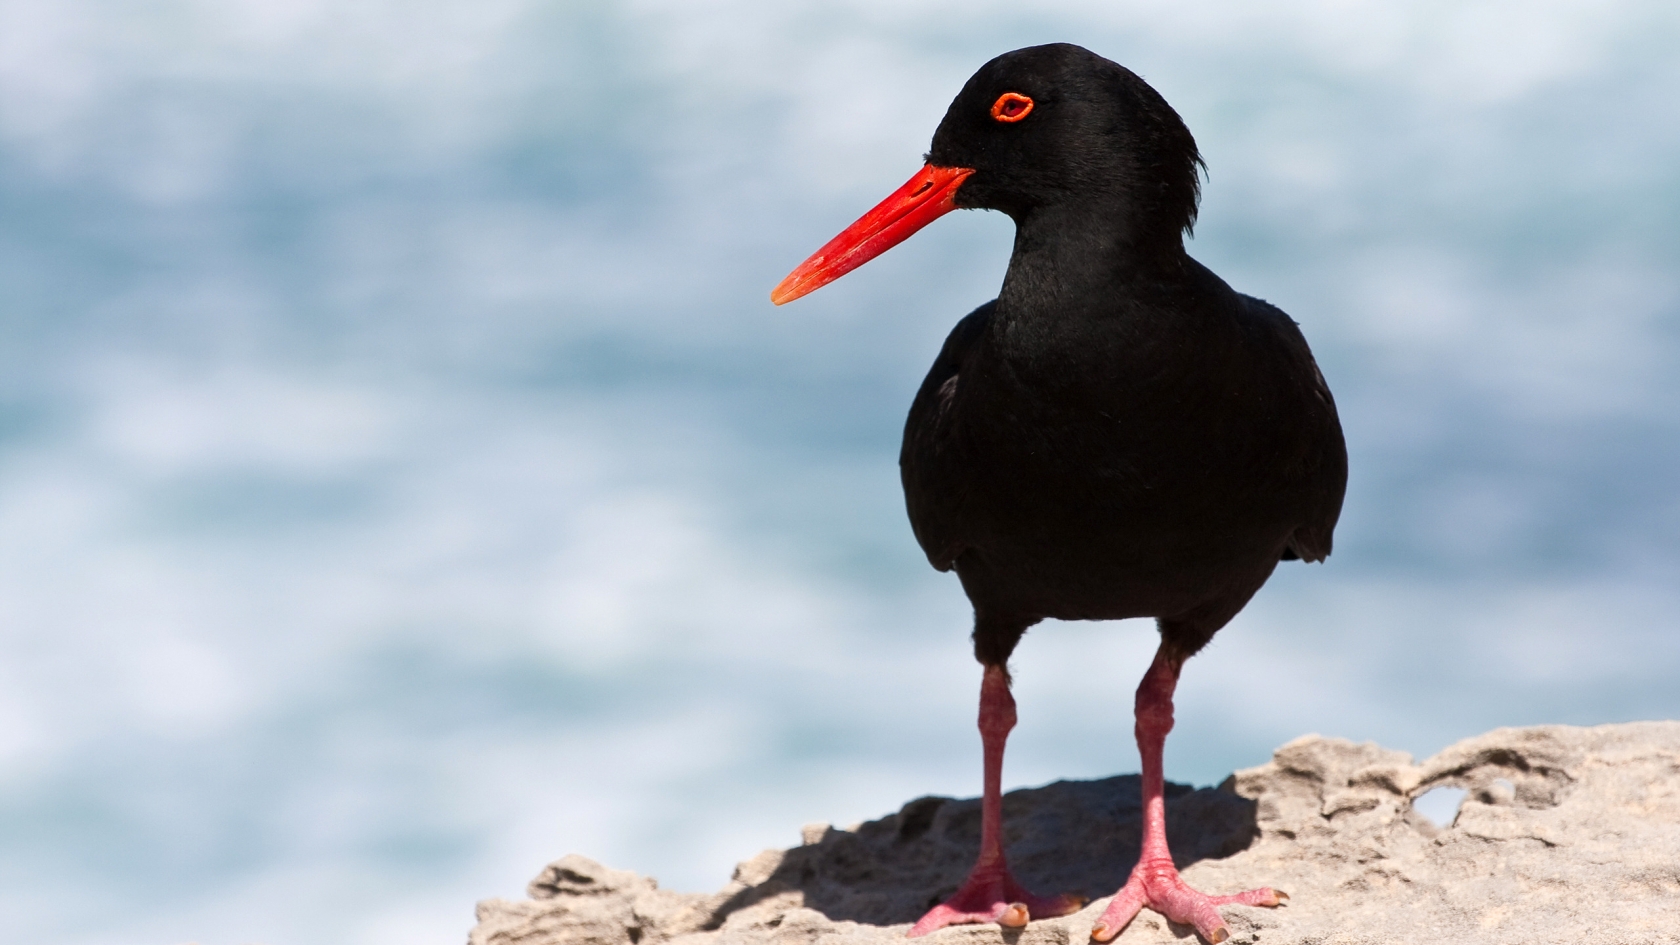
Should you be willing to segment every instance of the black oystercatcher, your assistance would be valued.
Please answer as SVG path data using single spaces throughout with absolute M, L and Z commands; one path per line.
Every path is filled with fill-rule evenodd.
M 1018 225 L 1014 249 L 999 296 L 957 323 L 910 408 L 900 460 L 909 515 L 917 539 L 936 569 L 955 569 L 975 611 L 974 652 L 984 669 L 978 720 L 984 747 L 983 837 L 977 863 L 962 889 L 915 924 L 912 937 L 955 923 L 995 921 L 1009 927 L 1075 910 L 1077 899 L 1029 894 L 1010 874 L 1001 842 L 1001 763 L 1005 740 L 1016 719 L 1006 662 L 1026 629 L 1045 618 L 1096 620 L 1155 617 L 1162 642 L 1136 693 L 1136 734 L 1143 765 L 1144 838 L 1141 859 L 1091 933 L 1096 941 L 1111 941 L 1145 905 L 1219 943 L 1229 936 L 1218 905 L 1277 906 L 1286 896 L 1269 888 L 1213 897 L 1184 885 L 1167 850 L 1161 749 L 1173 723 L 1172 697 L 1181 666 L 1245 605 L 1281 560 L 1319 561 L 1329 555 L 1346 481 L 1346 452 L 1332 397 L 1295 322 L 1271 304 L 1239 293 L 1186 254 L 1182 238 L 1196 218 L 1201 160 L 1192 135 L 1162 97 L 1134 73 L 1075 45 L 1057 44 L 1017 50 L 990 61 L 968 81 L 940 124 L 921 172 L 791 273 L 771 294 L 780 305 L 843 275 L 955 207 L 1000 209 Z

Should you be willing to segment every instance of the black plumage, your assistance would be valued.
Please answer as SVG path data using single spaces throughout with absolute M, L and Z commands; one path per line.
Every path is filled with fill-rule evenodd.
M 956 571 L 975 610 L 974 651 L 986 668 L 980 727 L 987 746 L 987 835 L 968 885 L 917 925 L 912 935 L 960 920 L 1024 924 L 1028 914 L 1071 907 L 1021 890 L 1004 867 L 996 800 L 1004 737 L 1015 722 L 1006 663 L 1026 629 L 1044 618 L 1095 620 L 1156 617 L 1162 646 L 1138 693 L 1138 735 L 1145 766 L 1146 810 L 1160 811 L 1161 746 L 1172 723 L 1171 697 L 1181 665 L 1247 604 L 1281 560 L 1321 561 L 1330 554 L 1347 478 L 1347 456 L 1333 398 L 1296 323 L 1269 303 L 1238 293 L 1185 252 L 1183 238 L 1195 221 L 1202 161 L 1190 131 L 1160 95 L 1133 72 L 1077 46 L 1058 44 L 1008 52 L 982 67 L 956 97 L 934 136 L 925 171 L 788 277 L 774 297 L 783 302 L 849 270 L 952 207 L 995 209 L 1011 216 L 1018 230 L 999 296 L 961 320 L 950 334 L 911 406 L 899 462 L 914 534 L 935 568 Z M 1276 905 L 1283 897 L 1267 888 L 1231 897 L 1205 897 L 1178 881 L 1161 831 L 1152 826 L 1141 863 L 1093 934 L 1106 942 L 1142 904 L 1157 908 L 1217 941 L 1226 933 L 1215 904 Z
M 975 653 L 986 664 L 1005 661 L 1025 628 L 1040 619 L 1159 618 L 1165 639 L 1188 658 L 1241 609 L 1281 559 L 1321 560 L 1329 554 L 1347 477 L 1346 453 L 1333 399 L 1297 326 L 1282 310 L 1234 290 L 1184 252 L 1182 236 L 1195 221 L 1199 154 L 1188 130 L 1160 96 L 1132 72 L 1075 46 L 1055 45 L 1018 51 L 989 62 L 960 92 L 935 136 L 929 163 L 976 169 L 956 194 L 957 205 L 1002 210 L 1018 225 L 1014 249 L 999 297 L 963 319 L 951 333 L 911 406 L 900 459 L 908 512 L 918 540 L 936 569 L 956 570 L 976 610 Z M 1033 98 L 1038 125 L 987 122 L 987 106 L 1011 90 Z

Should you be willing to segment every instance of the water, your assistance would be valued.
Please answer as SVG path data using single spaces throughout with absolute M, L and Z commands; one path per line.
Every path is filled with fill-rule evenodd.
M 1186 672 L 1168 774 L 1205 784 L 1310 730 L 1426 753 L 1494 726 L 1680 716 L 1680 497 L 1680 120 L 1680 23 L 1666 5 L 1291 7 L 1076 4 L 879 4 L 150 4 L 0 2 L 0 855 L 0 915 L 19 942 L 436 943 L 461 941 L 476 897 L 517 894 L 544 861 L 575 850 L 691 890 L 719 886 L 734 862 L 814 821 L 855 822 L 924 792 L 974 794 L 979 780 L 964 602 L 953 578 L 928 570 L 903 521 L 894 463 L 909 397 L 954 319 L 995 293 L 1011 225 L 1000 214 L 954 214 L 843 281 L 781 310 L 765 298 L 782 274 L 911 173 L 951 95 L 984 59 L 1018 45 L 1071 38 L 1140 71 L 1184 114 L 1211 166 L 1193 253 L 1242 290 L 1270 299 L 1300 320 L 1340 401 L 1354 468 L 1336 554 L 1326 566 L 1289 566 Z M 1134 770 L 1129 695 L 1152 650 L 1147 624 L 1035 628 L 1016 660 L 1022 716 L 1005 775 L 1011 785 Z

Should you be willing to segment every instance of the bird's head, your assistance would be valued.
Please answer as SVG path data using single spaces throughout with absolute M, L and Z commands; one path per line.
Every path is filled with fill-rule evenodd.
M 1053 44 L 1016 50 L 989 61 L 965 84 L 936 130 L 925 167 L 906 184 L 813 255 L 775 288 L 771 298 L 777 305 L 809 293 L 885 251 L 946 212 L 959 208 L 997 209 L 1020 222 L 1046 210 L 1067 209 L 1111 215 L 1138 242 L 1169 240 L 1174 243 L 1195 222 L 1201 159 L 1186 125 L 1155 90 L 1128 69 L 1072 44 Z
M 1018 49 L 989 61 L 963 86 L 935 133 L 926 161 L 933 166 L 974 169 L 955 194 L 955 206 L 1001 210 L 1019 219 L 1043 207 L 1072 204 L 1117 203 L 1149 223 L 1176 233 L 1193 223 L 1199 191 L 1199 156 L 1194 140 L 1180 118 L 1154 89 L 1126 68 L 1073 44 L 1055 44 Z

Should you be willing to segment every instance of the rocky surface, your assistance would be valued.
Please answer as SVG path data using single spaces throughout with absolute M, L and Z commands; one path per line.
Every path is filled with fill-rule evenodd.
M 1225 907 L 1233 943 L 1352 945 L 1356 943 L 1568 943 L 1572 945 L 1680 944 L 1680 722 L 1649 722 L 1586 728 L 1555 726 L 1499 730 L 1461 742 L 1425 762 L 1370 744 L 1307 736 L 1280 747 L 1269 764 L 1235 773 L 1219 788 L 1196 790 L 1169 784 L 1168 836 L 1187 881 L 1205 891 L 1226 892 L 1269 884 L 1293 897 L 1281 910 Z M 979 844 L 979 802 L 930 797 L 909 802 L 896 814 L 846 830 L 807 826 L 802 847 L 764 852 L 738 866 L 732 883 L 713 895 L 661 891 L 653 880 L 572 855 L 551 864 L 528 886 L 529 899 L 482 901 L 469 945 L 863 945 L 901 941 L 910 921 L 960 884 Z M 994 925 L 944 929 L 923 940 L 932 945 L 1078 945 L 1139 854 L 1138 778 L 1127 776 L 1010 792 L 1004 800 L 1010 859 L 1022 881 L 1042 892 L 1076 891 L 1094 898 L 1085 911 L 1006 933 Z M 1129 945 L 1189 945 L 1196 935 L 1145 909 L 1117 941 Z M 1412 809 L 1412 800 L 1440 785 L 1468 790 L 1454 822 L 1441 828 Z

